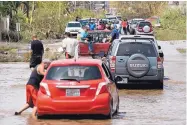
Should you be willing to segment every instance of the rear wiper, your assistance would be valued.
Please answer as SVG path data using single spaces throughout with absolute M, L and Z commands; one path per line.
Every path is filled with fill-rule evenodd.
M 80 83 L 80 81 L 76 79 L 59 79 L 61 80 L 65 80 L 76 81 Z

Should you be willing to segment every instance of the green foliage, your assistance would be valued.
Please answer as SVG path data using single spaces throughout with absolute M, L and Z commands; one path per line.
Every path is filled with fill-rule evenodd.
M 161 40 L 182 40 L 186 39 L 186 15 L 183 15 L 181 11 L 178 9 L 170 9 L 166 10 L 160 18 L 161 19 L 161 23 L 162 29 L 155 29 L 156 33 L 156 37 Z

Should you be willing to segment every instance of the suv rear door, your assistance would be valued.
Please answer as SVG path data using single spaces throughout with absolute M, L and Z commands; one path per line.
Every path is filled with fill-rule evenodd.
M 158 52 L 157 54 L 156 49 L 154 45 L 151 41 L 147 42 L 144 41 L 146 40 L 133 40 L 133 43 L 132 40 L 123 40 L 119 45 L 116 54 L 116 64 L 115 73 L 119 75 L 129 75 L 129 72 L 127 68 L 127 63 L 129 59 L 132 55 L 137 54 L 137 53 L 145 56 L 149 61 L 150 66 L 149 69 L 148 73 L 145 75 L 152 76 L 157 75 L 157 58 Z M 137 62 L 139 60 L 138 57 L 136 58 Z M 127 42 L 130 41 L 132 42 Z

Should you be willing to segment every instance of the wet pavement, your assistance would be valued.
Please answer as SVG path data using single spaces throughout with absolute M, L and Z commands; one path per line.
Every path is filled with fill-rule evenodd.
M 165 73 L 164 90 L 129 90 L 125 89 L 119 90 L 120 98 L 120 110 L 119 114 L 115 116 L 112 120 L 100 119 L 90 116 L 91 117 L 80 116 L 76 118 L 69 117 L 54 119 L 33 120 L 31 116 L 31 109 L 27 110 L 20 116 L 14 116 L 14 112 L 20 108 L 25 102 L 25 85 L 31 72 L 29 69 L 29 63 L 0 63 L 0 125 L 185 125 L 186 123 L 186 73 L 185 71 L 186 67 L 185 56 L 172 49 L 172 46 L 165 43 L 161 45 L 165 54 L 165 63 L 164 61 Z

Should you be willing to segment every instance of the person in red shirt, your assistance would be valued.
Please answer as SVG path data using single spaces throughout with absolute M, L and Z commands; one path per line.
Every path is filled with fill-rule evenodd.
M 123 29 L 125 35 L 127 35 L 127 28 L 128 22 L 127 24 L 127 19 L 126 19 L 122 21 L 122 25 Z

